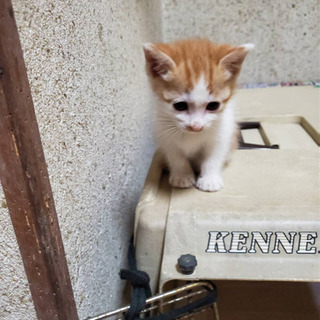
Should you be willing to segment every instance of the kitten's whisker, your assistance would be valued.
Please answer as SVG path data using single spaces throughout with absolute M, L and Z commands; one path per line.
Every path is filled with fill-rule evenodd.
M 180 129 L 176 127 L 175 127 L 173 131 L 170 133 L 173 133 L 169 135 L 171 136 L 167 137 L 170 139 L 166 142 L 169 143 L 173 140 L 173 139 L 177 137 L 177 135 L 180 135 L 183 131 Z
M 173 126 L 169 128 L 161 133 L 158 137 L 160 137 L 167 134 L 168 135 L 176 132 L 177 128 Z

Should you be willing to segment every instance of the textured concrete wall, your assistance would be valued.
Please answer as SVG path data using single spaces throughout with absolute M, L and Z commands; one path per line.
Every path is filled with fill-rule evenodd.
M 208 38 L 215 42 L 224 42 L 237 45 L 250 42 L 256 45 L 255 51 L 251 53 L 244 65 L 242 77 L 238 80 L 243 83 L 248 83 L 282 81 L 304 81 L 320 79 L 319 42 L 319 29 L 320 13 L 318 0 L 228 0 L 163 0 L 163 36 L 165 41 L 170 41 L 178 39 L 199 36 Z
M 32 0 L 28 1 L 14 0 L 13 3 L 26 63 L 49 172 L 80 319 L 118 307 L 121 301 L 122 284 L 118 276 L 119 268 L 125 266 L 128 241 L 132 232 L 134 209 L 140 193 L 153 151 L 151 135 L 151 117 L 153 100 L 144 70 L 143 41 L 161 41 L 161 1 L 120 1 Z M 36 319 L 25 275 L 3 195 L 1 193 L 0 201 L 0 320 L 27 320 Z

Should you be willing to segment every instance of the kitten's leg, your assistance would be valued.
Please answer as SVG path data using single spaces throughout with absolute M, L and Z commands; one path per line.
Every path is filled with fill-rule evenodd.
M 234 120 L 232 108 L 227 108 L 224 113 L 216 129 L 216 131 L 212 141 L 206 146 L 204 150 L 205 154 L 201 164 L 201 171 L 198 179 L 196 185 L 197 188 L 204 191 L 217 191 L 223 188 L 223 182 L 221 176 L 221 171 L 229 155 L 232 150 L 232 146 L 235 145 L 237 134 L 237 127 Z
M 170 185 L 174 187 L 183 188 L 188 188 L 192 187 L 195 183 L 195 176 L 190 164 L 187 158 L 178 152 L 171 151 L 170 154 L 166 155 L 170 172 L 169 181 Z
M 223 186 L 223 182 L 221 176 L 221 172 L 223 165 L 225 161 L 225 154 L 223 155 L 216 150 L 213 154 L 207 156 L 204 160 L 201 166 L 201 172 L 197 180 L 196 185 L 197 188 L 204 191 L 208 191 L 212 192 L 220 190 Z
M 223 140 L 217 140 L 214 147 L 208 148 L 206 149 L 207 154 L 205 154 L 201 166 L 201 171 L 196 183 L 196 187 L 201 190 L 206 191 L 214 192 L 219 190 L 223 188 L 223 182 L 221 176 L 221 171 L 227 159 L 231 152 L 232 142 L 232 137 L 235 133 L 230 133 L 230 137 Z

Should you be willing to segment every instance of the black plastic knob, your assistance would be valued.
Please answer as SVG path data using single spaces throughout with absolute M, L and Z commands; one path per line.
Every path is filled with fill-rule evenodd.
M 194 271 L 197 265 L 197 261 L 195 256 L 190 254 L 184 254 L 186 255 L 181 255 L 178 260 L 178 266 L 180 270 L 183 274 L 192 274 Z

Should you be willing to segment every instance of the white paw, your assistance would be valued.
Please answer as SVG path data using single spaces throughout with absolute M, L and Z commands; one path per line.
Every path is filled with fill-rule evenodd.
M 209 176 L 199 177 L 196 183 L 196 187 L 201 190 L 203 191 L 214 192 L 219 190 L 223 188 L 223 183 L 222 179 L 220 175 L 215 175 L 213 176 Z
M 188 188 L 192 187 L 195 183 L 195 178 L 194 174 L 183 174 L 185 175 L 179 174 L 181 175 L 170 175 L 169 182 L 171 186 L 179 188 Z

